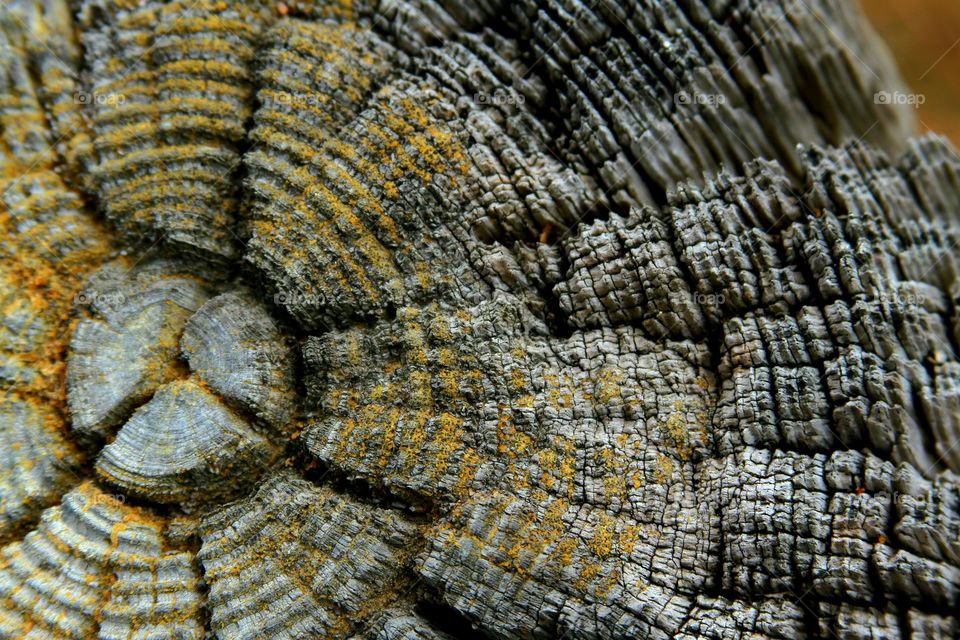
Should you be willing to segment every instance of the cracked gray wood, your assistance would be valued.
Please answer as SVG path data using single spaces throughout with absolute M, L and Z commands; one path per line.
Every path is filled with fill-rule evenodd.
M 0 338 L 0 636 L 23 638 L 375 638 L 379 640 L 697 638 L 960 638 L 960 379 L 957 252 L 960 239 L 960 156 L 941 137 L 912 138 L 912 107 L 882 97 L 908 91 L 854 3 L 843 0 L 521 0 L 517 2 L 430 0 L 285 1 L 15 0 L 0 19 L 0 294 L 6 311 Z

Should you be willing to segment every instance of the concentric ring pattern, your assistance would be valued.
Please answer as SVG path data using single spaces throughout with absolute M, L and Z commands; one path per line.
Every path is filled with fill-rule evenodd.
M 944 638 L 960 636 L 960 314 L 960 156 L 940 137 L 911 138 L 912 107 L 884 51 L 848 0 L 476 0 L 283 0 L 13 0 L 0 8 L 0 615 L 0 637 L 34 639 L 289 639 Z

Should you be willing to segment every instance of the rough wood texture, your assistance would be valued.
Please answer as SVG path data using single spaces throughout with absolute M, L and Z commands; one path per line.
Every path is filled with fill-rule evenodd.
M 3 600 L 0 630 L 4 637 L 55 638 L 121 638 L 140 637 L 202 638 L 200 577 L 191 553 L 170 548 L 163 535 L 164 521 L 140 509 L 128 506 L 86 482 L 63 496 L 62 503 L 45 511 L 35 530 L 19 542 L 11 543 L 0 552 L 0 596 Z
M 629 2 L 396 0 L 314 1 L 14 0 L 0 19 L 0 438 L 0 638 L 327 638 L 397 640 L 704 638 L 960 638 L 960 330 L 956 248 L 960 242 L 960 156 L 941 138 L 910 139 L 910 106 L 878 102 L 875 93 L 904 91 L 885 53 L 847 0 L 633 0 Z

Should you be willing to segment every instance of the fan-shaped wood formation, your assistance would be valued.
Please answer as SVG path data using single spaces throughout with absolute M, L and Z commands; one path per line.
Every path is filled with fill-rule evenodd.
M 61 505 L 46 510 L 36 528 L 21 541 L 7 545 L 0 555 L 0 596 L 4 605 L 0 613 L 0 632 L 5 637 L 45 638 L 147 638 L 151 637 L 202 638 L 200 579 L 192 552 L 170 548 L 163 535 L 164 523 L 145 511 L 132 507 L 86 482 L 64 496 Z
M 891 61 L 848 0 L 476 0 L 283 0 L 14 0 L 0 9 L 0 580 L 0 638 L 503 640 L 675 638 L 960 638 L 960 279 L 960 156 L 943 138 L 911 138 L 912 114 Z
M 159 389 L 149 403 L 137 411 L 119 432 L 116 439 L 104 448 L 96 466 L 98 474 L 109 483 L 118 486 L 131 495 L 149 498 L 157 502 L 189 503 L 198 499 L 222 496 L 234 482 L 223 482 L 227 477 L 236 476 L 238 481 L 256 479 L 259 469 L 271 460 L 270 443 L 257 434 L 215 396 L 191 381 L 176 381 Z
M 200 280 L 166 272 L 163 268 L 133 268 L 122 262 L 95 273 L 79 299 L 89 304 L 91 315 L 80 320 L 74 330 L 69 358 L 68 383 L 68 398 L 73 418 L 73 429 L 82 436 L 104 438 L 164 383 L 177 377 L 182 367 L 180 356 L 180 338 L 187 320 L 211 295 Z

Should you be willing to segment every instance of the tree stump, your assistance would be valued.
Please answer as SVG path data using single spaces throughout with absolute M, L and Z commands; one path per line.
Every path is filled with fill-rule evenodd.
M 345 0 L 10 0 L 0 18 L 0 637 L 34 639 L 309 639 L 960 638 L 960 315 L 960 156 L 942 137 L 911 138 L 914 100 L 854 3 L 847 0 Z

